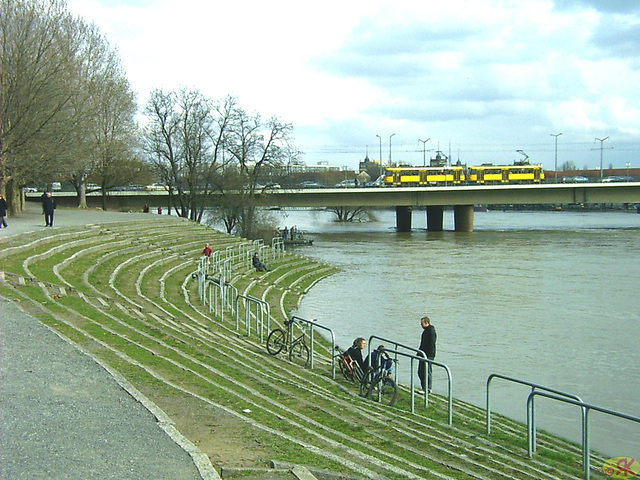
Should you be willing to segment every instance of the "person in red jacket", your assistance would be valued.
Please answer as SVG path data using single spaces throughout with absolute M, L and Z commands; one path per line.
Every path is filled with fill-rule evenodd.
M 207 244 L 206 242 L 205 247 L 203 250 L 201 254 L 207 257 L 207 260 L 210 264 L 211 258 L 211 254 L 212 256 L 213 251 L 208 242 Z

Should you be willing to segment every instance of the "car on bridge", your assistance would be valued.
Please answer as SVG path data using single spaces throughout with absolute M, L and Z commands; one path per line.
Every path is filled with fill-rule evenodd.
M 603 178 L 602 182 L 604 183 L 619 182 L 632 182 L 633 178 L 630 176 L 610 176 Z
M 358 186 L 356 180 L 351 180 L 347 179 L 335 184 L 336 189 L 337 188 L 353 188 Z
M 318 188 L 324 188 L 324 185 L 314 181 L 304 181 L 299 184 L 299 188 L 305 189 Z
M 588 177 L 582 176 L 577 176 L 573 177 L 563 177 L 562 179 L 562 183 L 587 183 L 590 181 Z

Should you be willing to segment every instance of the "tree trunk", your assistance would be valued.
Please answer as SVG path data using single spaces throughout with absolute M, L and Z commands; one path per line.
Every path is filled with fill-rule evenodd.
M 78 200 L 78 208 L 83 209 L 87 209 L 86 191 L 85 184 L 83 183 L 79 185 L 79 187 L 75 190 L 77 190 Z

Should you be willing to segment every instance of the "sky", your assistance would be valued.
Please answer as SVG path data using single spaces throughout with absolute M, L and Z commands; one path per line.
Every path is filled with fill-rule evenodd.
M 233 95 L 248 113 L 259 113 L 264 119 L 274 116 L 294 126 L 294 143 L 307 165 L 321 162 L 354 168 L 365 158 L 421 165 L 440 150 L 454 162 L 506 164 L 528 157 L 530 162 L 554 170 L 557 138 L 557 164 L 571 161 L 579 168 L 599 169 L 601 157 L 605 168 L 640 168 L 640 1 L 634 0 L 368 0 L 308 2 L 297 0 L 246 1 L 192 0 L 66 0 L 70 12 L 96 25 L 117 50 L 141 106 L 155 88 L 170 91 L 183 87 L 194 88 L 213 100 Z

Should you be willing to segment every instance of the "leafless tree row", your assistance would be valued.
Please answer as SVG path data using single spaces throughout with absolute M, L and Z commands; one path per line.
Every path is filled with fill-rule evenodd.
M 136 100 L 116 52 L 95 27 L 69 14 L 63 0 L 0 0 L 0 192 L 5 192 L 13 214 L 21 208 L 20 192 L 23 186 L 63 179 L 71 180 L 78 192 L 80 206 L 86 206 L 84 195 L 86 183 L 90 177 L 103 188 L 103 192 L 118 181 L 124 172 L 140 170 L 140 164 L 135 162 L 136 128 L 135 124 Z
M 292 126 L 275 118 L 263 121 L 258 114 L 250 115 L 240 107 L 233 96 L 216 101 L 206 98 L 199 91 L 183 88 L 173 92 L 153 91 L 145 109 L 147 120 L 144 135 L 145 144 L 144 149 L 158 176 L 166 185 L 180 215 L 201 223 L 205 211 L 213 209 L 224 223 L 227 230 L 251 238 L 256 236 L 260 221 L 256 215 L 255 200 L 257 194 L 263 194 L 286 173 L 286 166 L 295 161 L 299 153 L 292 145 Z

